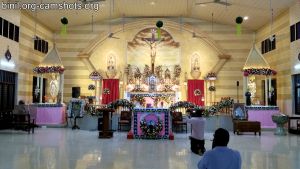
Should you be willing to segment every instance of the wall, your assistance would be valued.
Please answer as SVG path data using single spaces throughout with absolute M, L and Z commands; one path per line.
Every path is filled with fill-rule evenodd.
M 9 49 L 12 56 L 11 61 L 10 59 L 9 63 L 15 65 L 14 67 L 8 66 L 7 66 L 0 64 L 0 69 L 9 71 L 14 72 L 18 72 L 19 66 L 19 43 L 8 38 L 1 36 L 0 37 L 0 62 L 8 62 L 5 57 L 5 53 L 7 50 L 7 49 L 9 45 Z M 14 24 L 15 25 L 20 26 L 20 12 L 16 10 L 14 11 L 0 10 L 0 16 L 4 19 Z
M 29 103 L 33 102 L 32 101 L 32 82 L 34 74 L 33 73 L 33 68 L 39 65 L 42 61 L 45 56 L 46 55 L 38 51 L 34 50 L 34 42 L 33 37 L 36 35 L 45 40 L 49 42 L 49 52 L 53 46 L 53 32 L 46 27 L 38 23 L 36 25 L 36 33 L 35 30 L 35 19 L 28 15 L 26 12 L 22 11 L 20 14 L 20 30 L 19 53 L 19 69 L 18 74 L 19 72 L 18 79 L 19 83 L 18 84 L 18 99 L 22 99 Z
M 275 34 L 276 36 L 276 49 L 267 53 L 263 54 L 264 58 L 266 59 L 269 64 L 271 68 L 277 71 L 277 75 L 271 78 L 276 78 L 277 84 L 277 104 L 282 112 L 287 114 L 291 114 L 292 110 L 290 109 L 292 108 L 291 104 L 292 100 L 291 93 L 291 63 L 290 40 L 290 32 L 289 28 L 290 24 L 289 17 L 290 15 L 288 9 L 274 20 L 273 26 L 273 30 L 272 35 Z M 256 44 L 261 50 L 261 42 L 266 39 L 270 37 L 271 33 L 270 22 L 256 32 Z M 258 77 L 256 83 L 257 81 L 257 94 L 261 99 L 261 80 L 265 77 Z
M 104 77 L 107 65 L 106 57 L 110 52 L 114 52 L 117 57 L 117 64 L 118 72 L 124 73 L 124 69 L 126 64 L 127 46 L 127 42 L 131 40 L 137 32 L 147 27 L 152 27 L 156 21 L 155 19 L 138 19 L 124 25 L 124 31 L 122 23 L 114 23 L 111 30 L 120 30 L 114 35 L 121 38 L 117 39 L 106 38 L 108 34 L 108 25 L 101 23 L 95 23 L 93 30 L 91 25 L 78 26 L 74 27 L 70 27 L 67 36 L 58 36 L 57 43 L 58 49 L 62 57 L 63 63 L 66 69 L 65 74 L 65 80 L 64 91 L 65 101 L 69 100 L 71 96 L 71 87 L 76 86 L 81 87 L 81 95 L 87 96 L 93 94 L 87 88 L 88 84 L 93 83 L 88 77 L 92 70 L 98 70 Z M 239 80 L 241 85 L 242 83 L 242 69 L 253 42 L 253 32 L 248 30 L 244 30 L 242 36 L 237 36 L 235 32 L 235 27 L 226 25 L 214 24 L 214 28 L 212 31 L 210 22 L 198 20 L 193 21 L 193 28 L 186 22 L 182 29 L 180 24 L 170 20 L 164 19 L 164 28 L 168 30 L 176 41 L 180 43 L 182 70 L 181 83 L 184 79 L 184 72 L 188 72 L 188 78 L 191 79 L 190 72 L 190 58 L 193 53 L 199 53 L 200 57 L 200 68 L 202 72 L 201 79 L 210 71 L 218 60 L 216 50 L 205 42 L 209 38 L 213 40 L 227 54 L 231 55 L 231 59 L 226 62 L 221 69 L 218 75 L 218 79 L 215 84 L 217 90 L 215 96 L 215 101 L 221 100 L 219 98 L 229 96 L 236 99 L 236 81 Z M 78 54 L 87 49 L 90 45 L 95 43 L 95 41 L 102 41 L 89 52 L 89 56 L 78 56 Z M 192 32 L 194 29 L 200 35 L 208 37 L 200 38 L 192 38 Z M 183 100 L 186 100 L 186 88 L 182 84 L 181 91 Z M 243 98 L 242 87 L 240 85 L 239 92 L 239 98 Z M 119 77 L 120 73 L 116 76 Z M 89 59 L 83 59 L 89 57 Z

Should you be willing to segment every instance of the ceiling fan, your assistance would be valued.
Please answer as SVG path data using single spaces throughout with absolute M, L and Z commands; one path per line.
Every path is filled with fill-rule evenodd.
M 194 32 L 192 32 L 192 38 L 208 38 L 204 36 L 200 36 L 198 35 Z
M 119 37 L 115 37 L 114 35 L 115 34 L 111 32 L 110 34 L 109 32 L 108 38 L 121 39 Z
M 232 4 L 227 2 L 227 0 L 226 1 L 216 0 L 212 0 L 214 1 L 204 2 L 199 2 L 194 4 L 196 5 L 200 5 L 209 4 L 213 3 L 227 6 L 231 6 Z
M 84 4 L 91 3 L 100 2 L 107 1 L 105 0 L 78 0 Z

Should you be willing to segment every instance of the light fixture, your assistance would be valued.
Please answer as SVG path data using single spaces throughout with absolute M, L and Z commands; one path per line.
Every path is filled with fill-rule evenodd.
M 155 5 L 155 2 L 153 1 L 149 3 L 151 4 L 149 5 Z
M 202 7 L 206 7 L 208 5 L 204 4 L 201 4 L 198 6 Z
M 245 17 L 242 19 L 247 20 L 250 18 L 248 16 L 243 16 Z
M 0 65 L 1 63 L 1 67 L 2 66 L 10 68 L 14 68 L 15 66 L 15 64 L 13 62 L 1 61 Z

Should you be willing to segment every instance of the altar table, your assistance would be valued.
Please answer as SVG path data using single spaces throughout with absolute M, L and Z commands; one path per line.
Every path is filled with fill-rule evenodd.
M 29 110 L 32 117 L 34 118 L 37 125 L 52 125 L 50 126 L 57 125 L 64 125 L 66 122 L 66 116 L 65 111 L 66 107 L 63 105 L 52 105 L 48 104 L 43 105 L 33 104 L 34 105 L 30 105 Z
M 274 114 L 278 114 L 279 112 L 279 108 L 276 106 L 246 106 L 246 110 L 248 111 L 248 121 L 259 121 L 261 124 L 261 128 L 276 128 L 276 124 L 272 121 L 272 115 Z
M 170 128 L 171 128 L 170 123 L 170 114 L 169 109 L 149 108 L 145 108 L 147 109 L 133 109 L 133 121 L 132 125 L 131 130 L 133 133 L 134 138 L 139 138 L 148 139 L 146 138 L 155 139 L 169 139 L 173 135 Z M 143 121 L 146 123 L 149 128 L 154 127 L 152 126 L 157 127 L 157 125 L 162 125 L 162 129 L 157 135 L 153 136 L 148 135 L 142 131 L 141 126 L 141 122 Z

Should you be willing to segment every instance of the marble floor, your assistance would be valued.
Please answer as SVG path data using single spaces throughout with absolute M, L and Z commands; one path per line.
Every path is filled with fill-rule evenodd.
M 201 157 L 190 152 L 189 145 L 188 134 L 175 134 L 175 140 L 126 140 L 126 132 L 115 132 L 113 139 L 98 139 L 96 131 L 72 130 L 68 128 L 38 128 L 33 135 L 22 131 L 0 130 L 0 169 L 169 169 L 197 169 L 197 163 Z M 261 137 L 250 134 L 238 136 L 232 135 L 230 140 L 229 147 L 240 151 L 242 158 L 242 169 L 300 169 L 300 136 L 295 135 L 281 136 L 275 136 L 270 132 L 263 132 Z M 212 133 L 205 133 L 207 150 L 211 148 Z

